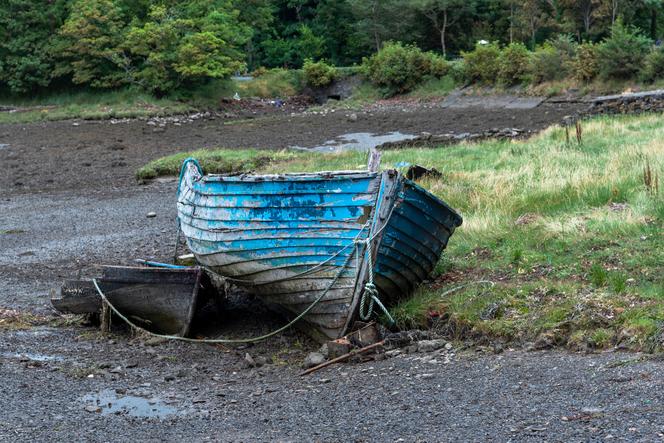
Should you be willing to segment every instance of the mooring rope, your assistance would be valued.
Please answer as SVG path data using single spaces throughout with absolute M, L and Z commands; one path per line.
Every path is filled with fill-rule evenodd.
M 344 264 L 325 290 L 303 311 L 287 324 L 267 334 L 252 338 L 242 339 L 196 339 L 164 334 L 158 334 L 147 330 L 135 324 L 120 312 L 108 299 L 99 286 L 97 280 L 93 279 L 92 281 L 103 302 L 120 318 L 131 327 L 144 332 L 152 336 L 165 339 L 196 343 L 221 344 L 234 344 L 251 343 L 261 341 L 276 335 L 291 327 L 311 311 L 325 296 L 334 285 L 347 267 L 353 254 L 349 254 Z

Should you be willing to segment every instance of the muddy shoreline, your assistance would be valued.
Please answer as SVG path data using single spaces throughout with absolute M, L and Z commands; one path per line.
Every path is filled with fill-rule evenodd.
M 305 379 L 297 375 L 299 364 L 315 345 L 295 330 L 252 347 L 233 348 L 156 342 L 144 337 L 133 338 L 120 327 L 112 337 L 100 337 L 95 329 L 75 324 L 35 327 L 23 330 L 0 329 L 0 441 L 32 440 L 139 441 L 478 441 L 651 441 L 662 437 L 664 402 L 660 395 L 664 365 L 659 361 L 636 354 L 607 353 L 591 355 L 551 352 L 452 350 L 412 354 L 401 353 L 385 360 L 334 366 Z M 111 122 L 66 121 L 0 126 L 0 160 L 4 173 L 0 178 L 0 307 L 49 315 L 48 291 L 66 278 L 93 274 L 98 263 L 130 263 L 133 258 L 169 260 L 175 234 L 175 180 L 159 180 L 143 186 L 136 183 L 134 171 L 148 161 L 174 152 L 210 147 L 281 149 L 290 146 L 317 146 L 346 132 L 418 133 L 475 132 L 508 127 L 536 131 L 577 112 L 582 103 L 542 103 L 532 109 L 446 108 L 434 103 L 421 106 L 380 106 L 350 118 L 347 112 L 270 116 L 247 121 L 201 119 L 182 124 L 149 125 L 147 121 Z M 283 320 L 254 310 L 230 312 L 218 327 L 230 335 L 255 335 L 278 327 Z M 130 407 L 108 413 L 94 398 L 133 401 L 157 415 L 134 415 Z M 246 354 L 268 362 L 260 367 L 248 367 Z

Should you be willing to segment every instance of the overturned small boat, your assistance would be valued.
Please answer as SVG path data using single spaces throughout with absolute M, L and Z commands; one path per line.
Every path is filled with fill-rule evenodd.
M 462 218 L 445 203 L 396 171 L 341 171 L 295 174 L 260 175 L 205 175 L 196 159 L 187 159 L 183 164 L 179 182 L 177 207 L 180 226 L 189 248 L 203 267 L 258 296 L 268 305 L 296 316 L 300 316 L 326 338 L 338 338 L 347 332 L 358 317 L 367 318 L 375 301 L 390 304 L 407 295 L 432 271 L 455 228 L 461 225 Z

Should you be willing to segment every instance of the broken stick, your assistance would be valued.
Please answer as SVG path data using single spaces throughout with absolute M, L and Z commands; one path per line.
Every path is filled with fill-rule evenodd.
M 304 376 L 336 363 L 347 360 L 348 359 L 355 355 L 360 355 L 385 344 L 385 340 L 382 341 L 372 344 L 360 349 L 352 351 L 348 353 L 333 359 L 320 364 L 305 371 L 299 374 L 300 376 Z

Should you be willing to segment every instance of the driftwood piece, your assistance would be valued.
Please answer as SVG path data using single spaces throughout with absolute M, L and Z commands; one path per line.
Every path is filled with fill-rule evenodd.
M 305 371 L 299 374 L 300 376 L 304 376 L 312 373 L 319 370 L 336 363 L 344 361 L 356 355 L 362 354 L 379 347 L 383 345 L 386 342 L 383 340 L 378 342 L 357 350 L 352 351 L 348 353 L 333 359 L 320 364 Z

